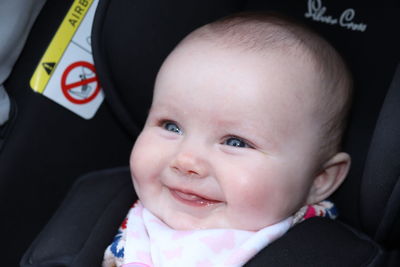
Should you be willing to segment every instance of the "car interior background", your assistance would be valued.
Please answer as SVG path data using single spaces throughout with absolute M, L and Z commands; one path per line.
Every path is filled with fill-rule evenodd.
M 0 128 L 0 202 L 2 215 L 1 234 L 5 244 L 2 253 L 4 266 L 16 266 L 21 259 L 21 266 L 99 266 L 105 248 L 111 241 L 130 206 L 136 197 L 132 187 L 127 166 L 131 148 L 144 122 L 150 104 L 155 76 L 163 60 L 181 38 L 197 27 L 229 13 L 248 10 L 275 10 L 299 19 L 320 33 L 340 51 L 349 64 L 355 79 L 355 96 L 349 125 L 345 138 L 344 149 L 352 155 L 352 165 L 348 178 L 332 198 L 339 208 L 339 219 L 332 222 L 320 218 L 308 220 L 293 228 L 288 234 L 265 249 L 247 264 L 251 266 L 400 266 L 400 188 L 398 184 L 400 169 L 400 38 L 400 1 L 390 0 L 371 3 L 366 1 L 302 0 L 273 0 L 167 1 L 99 0 L 90 35 L 96 73 L 106 97 L 92 119 L 84 119 L 57 103 L 32 90 L 30 80 L 42 57 L 69 10 L 85 3 L 98 2 L 82 0 L 71 1 L 47 0 L 33 25 L 21 54 L 5 84 L 5 88 L 11 100 L 10 120 Z

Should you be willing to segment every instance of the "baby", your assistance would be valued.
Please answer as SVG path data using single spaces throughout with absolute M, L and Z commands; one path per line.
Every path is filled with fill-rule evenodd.
M 134 146 L 130 162 L 134 186 L 139 200 L 130 211 L 117 236 L 105 253 L 104 266 L 237 266 L 244 264 L 264 247 L 281 236 L 294 224 L 314 215 L 334 215 L 333 204 L 325 201 L 345 179 L 350 165 L 350 156 L 339 149 L 350 101 L 352 82 L 351 77 L 341 57 L 327 42 L 306 28 L 280 16 L 261 13 L 241 13 L 235 14 L 199 28 L 187 36 L 169 55 L 159 71 L 155 84 L 153 102 L 145 125 Z

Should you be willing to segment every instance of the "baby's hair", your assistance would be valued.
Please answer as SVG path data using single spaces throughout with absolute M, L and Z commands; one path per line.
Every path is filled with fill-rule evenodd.
M 228 48 L 233 47 L 246 50 L 260 52 L 280 51 L 286 54 L 311 63 L 320 79 L 322 87 L 319 99 L 316 104 L 315 116 L 322 121 L 321 134 L 323 141 L 320 153 L 322 157 L 328 157 L 337 152 L 341 149 L 341 139 L 346 126 L 347 116 L 350 106 L 352 91 L 352 77 L 344 61 L 337 51 L 324 39 L 302 24 L 292 19 L 279 14 L 267 12 L 244 12 L 228 16 L 206 25 L 196 30 L 190 34 L 181 42 L 179 46 L 191 40 L 206 39 Z

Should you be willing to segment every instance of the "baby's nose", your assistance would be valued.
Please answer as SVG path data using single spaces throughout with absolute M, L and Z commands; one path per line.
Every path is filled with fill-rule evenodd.
M 182 175 L 187 176 L 201 178 L 205 177 L 207 174 L 207 164 L 205 160 L 201 156 L 188 152 L 180 152 L 175 158 L 172 163 L 171 166 L 172 169 Z

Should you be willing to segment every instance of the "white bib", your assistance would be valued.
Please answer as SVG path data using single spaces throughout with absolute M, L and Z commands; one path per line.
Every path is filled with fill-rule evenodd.
M 146 209 L 138 202 L 128 215 L 127 232 L 124 254 L 123 266 L 158 266 L 162 267 L 173 266 L 202 266 L 206 267 L 219 266 L 241 266 L 245 263 L 266 246 L 281 236 L 290 228 L 293 219 L 290 217 L 276 224 L 264 228 L 256 232 L 230 229 L 211 229 L 188 231 L 180 231 L 172 229 Z
M 335 205 L 329 201 L 323 201 L 317 204 L 304 206 L 292 216 L 278 223 L 255 232 L 231 229 L 211 229 L 187 231 L 181 231 L 172 229 L 146 209 L 138 201 L 131 209 L 110 246 L 106 249 L 103 261 L 103 267 L 137 267 L 192 266 L 204 267 L 221 266 L 242 266 L 262 249 L 280 237 L 294 225 L 312 217 L 318 216 L 335 219 L 337 215 Z

